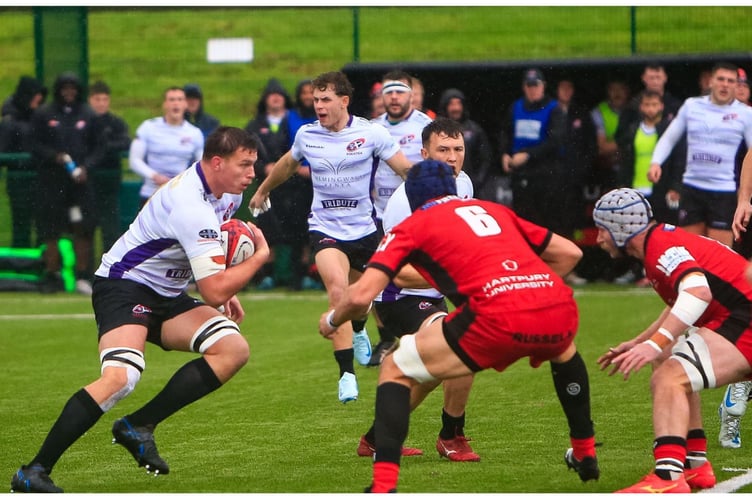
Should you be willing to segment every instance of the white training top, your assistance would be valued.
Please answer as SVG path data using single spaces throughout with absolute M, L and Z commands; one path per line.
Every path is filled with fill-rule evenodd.
M 385 232 L 389 231 L 412 214 L 408 199 L 405 190 L 404 182 L 397 187 L 397 188 L 387 203 L 382 223 Z M 401 289 L 391 283 L 376 297 L 375 301 L 386 302 L 395 301 L 400 299 L 407 295 L 412 295 L 424 297 L 442 298 L 443 296 L 438 290 L 431 288 L 412 289 L 408 288 Z M 474 194 L 472 182 L 470 178 L 464 171 L 460 171 L 456 179 L 457 189 L 458 196 L 463 199 L 472 198 Z
M 399 144 L 400 148 L 407 158 L 414 164 L 422 160 L 421 152 L 422 146 L 422 132 L 426 125 L 430 124 L 432 120 L 429 116 L 418 110 L 413 110 L 402 120 L 397 123 L 391 123 L 386 112 L 372 121 L 385 127 Z M 374 179 L 374 206 L 376 210 L 376 218 L 381 220 L 388 200 L 394 191 L 404 180 L 385 163 L 381 161 L 377 168 Z
M 103 256 L 101 264 L 95 274 L 102 277 L 118 279 L 128 279 L 147 286 L 163 296 L 175 297 L 185 290 L 193 276 L 198 280 L 223 270 L 226 266 L 218 265 L 209 270 L 205 265 L 208 257 L 225 256 L 220 241 L 220 224 L 231 218 L 242 202 L 242 195 L 224 194 L 219 200 L 211 193 L 201 170 L 200 163 L 197 163 L 161 187 L 147 202 L 129 228 Z
M 752 146 L 752 108 L 735 99 L 731 104 L 720 106 L 712 103 L 709 96 L 687 98 L 678 113 L 656 145 L 651 162 L 662 164 L 668 158 L 673 148 L 686 132 L 687 140 L 687 155 L 683 183 L 699 189 L 721 192 L 736 192 L 735 169 L 735 158 L 741 141 L 745 139 L 747 146 Z
M 183 171 L 194 162 L 201 160 L 204 146 L 204 136 L 200 129 L 185 120 L 179 125 L 169 125 L 163 117 L 156 117 L 145 121 L 138 127 L 135 137 L 131 144 L 129 155 L 129 167 L 145 179 L 139 193 L 141 197 L 147 198 L 153 194 L 159 186 L 152 181 L 151 177 L 158 173 L 171 178 Z
M 299 162 L 304 158 L 310 163 L 313 189 L 313 198 L 309 220 L 309 230 L 321 232 L 335 239 L 350 241 L 362 238 L 376 231 L 376 226 L 372 217 L 373 207 L 371 196 L 372 179 L 379 159 L 389 160 L 399 152 L 399 146 L 384 127 L 372 123 L 364 118 L 351 115 L 347 125 L 340 132 L 333 132 L 321 126 L 319 121 L 304 125 L 297 133 L 291 150 L 292 158 Z

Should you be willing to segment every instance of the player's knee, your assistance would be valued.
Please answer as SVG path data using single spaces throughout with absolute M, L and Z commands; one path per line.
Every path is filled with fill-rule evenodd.
M 144 354 L 135 349 L 122 347 L 124 348 L 112 348 L 103 350 L 100 355 L 102 375 L 101 379 L 109 389 L 110 396 L 100 404 L 100 408 L 105 412 L 112 408 L 116 403 L 130 394 L 135 388 L 145 367 Z
M 241 334 L 237 324 L 224 316 L 214 316 L 208 320 L 197 329 L 191 340 L 190 347 L 193 352 L 220 356 L 238 369 L 247 363 L 249 356 L 249 347 L 247 342 Z
M 222 350 L 221 354 L 225 356 L 236 369 L 239 369 L 247 363 L 250 355 L 250 348 L 245 338 L 240 335 L 227 336 L 221 343 L 222 345 Z

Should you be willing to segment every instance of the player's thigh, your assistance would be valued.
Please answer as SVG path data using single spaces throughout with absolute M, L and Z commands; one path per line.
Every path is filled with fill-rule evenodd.
M 207 305 L 201 305 L 181 313 L 164 322 L 162 326 L 161 337 L 162 346 L 166 349 L 188 352 L 195 352 L 199 350 L 195 347 L 197 336 L 202 335 L 202 331 L 210 321 L 215 318 L 220 319 L 227 319 L 216 309 Z
M 103 334 L 99 340 L 99 349 L 100 353 L 106 349 L 119 348 L 128 348 L 135 349 L 143 353 L 145 349 L 147 330 L 145 326 L 138 324 L 123 324 Z
M 316 253 L 315 260 L 318 272 L 325 287 L 331 299 L 333 299 L 332 292 L 341 293 L 348 284 L 349 280 L 350 265 L 347 255 L 339 249 L 335 247 L 328 247 L 320 250 Z
M 752 371 L 750 364 L 738 347 L 728 340 L 720 335 L 708 329 L 702 328 L 696 333 L 703 338 L 709 350 L 716 381 L 715 387 L 720 387 L 743 379 L 748 377 Z
M 418 354 L 428 372 L 435 377 L 441 379 L 452 378 L 473 373 L 470 369 L 454 352 L 444 338 L 442 321 L 435 321 L 420 329 L 414 336 Z

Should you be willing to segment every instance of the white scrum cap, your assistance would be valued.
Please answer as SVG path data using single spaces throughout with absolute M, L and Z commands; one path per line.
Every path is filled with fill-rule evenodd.
M 653 217 L 652 208 L 643 194 L 636 190 L 628 188 L 618 188 L 610 191 L 602 196 L 596 203 L 593 212 L 593 218 L 596 226 L 606 229 L 611 235 L 617 248 L 624 248 L 628 241 L 646 228 Z

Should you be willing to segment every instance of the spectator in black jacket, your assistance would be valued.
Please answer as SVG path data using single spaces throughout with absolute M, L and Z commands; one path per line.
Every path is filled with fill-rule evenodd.
M 208 135 L 218 128 L 220 124 L 220 120 L 212 115 L 205 112 L 203 105 L 203 95 L 202 90 L 198 84 L 192 83 L 185 85 L 183 89 L 185 93 L 186 99 L 187 109 L 185 113 L 185 118 L 187 121 L 200 129 L 206 139 Z
M 48 90 L 35 78 L 23 75 L 19 80 L 14 94 L 8 97 L 2 106 L 2 120 L 0 124 L 0 153 L 30 153 L 31 115 L 45 100 Z M 37 194 L 37 173 L 33 162 L 29 160 L 19 160 L 7 162 L 6 190 L 9 198 L 12 223 L 12 235 L 11 246 L 18 248 L 29 248 L 36 246 L 31 235 L 35 217 L 33 209 Z
M 88 101 L 96 116 L 93 127 L 101 137 L 104 150 L 100 161 L 91 165 L 91 182 L 94 193 L 97 225 L 101 228 L 102 242 L 102 250 L 107 251 L 121 235 L 120 204 L 120 192 L 122 177 L 122 153 L 129 150 L 130 141 L 128 126 L 124 120 L 110 111 L 111 95 L 110 87 L 104 81 L 98 81 L 90 86 Z
M 95 114 L 85 101 L 82 84 L 76 74 L 65 72 L 56 77 L 53 88 L 53 100 L 35 111 L 32 117 L 31 136 L 31 150 L 33 160 L 39 169 L 40 179 L 45 178 L 38 185 L 38 237 L 47 246 L 43 256 L 46 272 L 42 287 L 44 292 L 53 292 L 59 290 L 62 284 L 58 274 L 61 268 L 61 257 L 58 251 L 58 241 L 64 233 L 72 233 L 75 256 L 75 289 L 80 293 L 90 295 L 92 270 L 90 266 L 95 219 L 93 198 L 88 177 L 88 169 L 97 164 L 102 153 L 101 142 L 93 125 Z
M 455 88 L 449 88 L 442 93 L 439 104 L 438 115 L 447 117 L 457 122 L 462 126 L 465 145 L 465 159 L 463 171 L 472 179 L 475 198 L 496 201 L 494 191 L 496 174 L 492 170 L 492 153 L 491 146 L 485 131 L 479 124 L 471 119 L 466 104 L 466 99 L 463 92 Z

